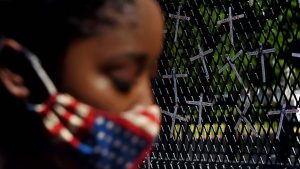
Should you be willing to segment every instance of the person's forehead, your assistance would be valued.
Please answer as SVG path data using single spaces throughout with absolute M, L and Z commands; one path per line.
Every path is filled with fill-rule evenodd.
M 100 33 L 93 37 L 81 42 L 84 42 L 84 46 L 81 51 L 85 52 L 82 54 L 93 56 L 97 59 L 108 59 L 121 58 L 129 56 L 141 56 L 150 57 L 156 59 L 159 55 L 161 49 L 161 45 L 163 37 L 163 23 L 161 14 L 159 8 L 153 3 L 152 5 L 146 4 L 142 2 L 137 1 L 133 8 L 128 9 L 128 11 L 122 14 L 113 10 L 108 8 L 108 11 L 105 12 L 109 18 L 115 20 L 117 24 L 105 26 L 100 26 L 99 29 Z M 149 6 L 151 7 L 146 7 L 145 5 Z
M 135 1 L 135 3 L 128 4 L 123 6 L 122 11 L 117 11 L 112 5 L 108 5 L 103 8 L 99 11 L 99 16 L 102 15 L 111 20 L 116 22 L 118 26 L 122 26 L 137 25 L 144 25 L 151 26 L 151 21 L 152 23 L 154 22 L 159 23 L 162 19 L 162 15 L 158 5 L 153 1 L 144 0 L 142 1 Z
M 153 2 L 149 4 L 143 2 L 137 1 L 135 7 L 130 9 L 131 11 L 122 15 L 118 14 L 114 14 L 110 15 L 116 19 L 119 24 L 118 24 L 113 27 L 107 27 L 106 30 L 98 39 L 107 44 L 107 46 L 115 47 L 119 44 L 126 43 L 131 43 L 131 44 L 135 42 L 137 46 L 146 45 L 150 47 L 154 45 L 160 46 L 163 36 L 163 22 L 162 15 L 158 6 Z

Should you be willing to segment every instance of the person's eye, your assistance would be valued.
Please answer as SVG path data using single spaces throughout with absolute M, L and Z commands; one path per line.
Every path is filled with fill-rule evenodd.
M 137 67 L 135 65 L 125 64 L 124 63 L 120 64 L 107 65 L 104 67 L 102 67 L 102 71 L 112 82 L 115 88 L 119 91 L 124 93 L 129 92 L 131 88 L 134 84 L 136 81 L 138 76 L 137 71 L 135 67 Z
M 133 85 L 132 83 L 124 81 L 123 80 L 112 77 L 110 77 L 111 80 L 115 88 L 119 91 L 123 93 L 128 93 L 131 89 Z
M 117 57 L 111 57 L 114 58 L 122 58 L 117 60 L 111 61 L 110 59 L 109 63 L 102 64 L 101 68 L 101 72 L 105 74 L 108 78 L 110 78 L 113 83 L 114 87 L 121 92 L 126 93 L 124 92 L 129 92 L 134 85 L 138 80 L 141 75 L 146 72 L 146 70 L 151 68 L 152 66 L 149 67 L 148 57 L 144 54 L 127 54 Z

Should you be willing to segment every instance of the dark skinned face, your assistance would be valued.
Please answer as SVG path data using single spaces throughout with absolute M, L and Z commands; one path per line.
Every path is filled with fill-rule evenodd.
M 160 54 L 163 38 L 163 21 L 160 9 L 154 0 L 138 0 L 134 6 L 126 8 L 123 13 L 119 13 L 109 8 L 105 8 L 105 12 L 118 24 L 114 26 L 99 27 L 99 33 L 95 36 L 73 42 L 68 49 L 66 56 L 63 63 L 62 74 L 62 91 L 70 94 L 81 101 L 97 108 L 113 113 L 122 112 L 130 109 L 136 105 L 148 105 L 153 104 L 153 98 L 150 83 L 151 77 L 156 71 L 156 62 Z

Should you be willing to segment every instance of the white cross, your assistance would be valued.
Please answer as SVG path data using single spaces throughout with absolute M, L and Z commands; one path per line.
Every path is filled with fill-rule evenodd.
M 163 78 L 168 79 L 173 79 L 173 82 L 174 88 L 173 88 L 175 96 L 175 97 L 174 101 L 175 99 L 174 113 L 171 113 L 167 111 L 162 111 L 162 113 L 171 117 L 172 119 L 172 123 L 170 131 L 170 136 L 172 139 L 172 134 L 174 130 L 175 124 L 175 120 L 177 119 L 182 121 L 186 121 L 188 120 L 178 115 L 177 114 L 178 109 L 179 105 L 178 106 L 179 101 L 177 89 L 177 78 L 185 78 L 189 76 L 186 74 L 176 74 L 176 71 L 173 67 L 172 71 L 172 74 L 170 75 L 163 75 Z
M 258 134 L 253 126 L 250 122 L 245 116 L 245 115 L 248 110 L 250 106 L 250 102 L 247 101 L 245 104 L 245 106 L 243 112 L 241 112 L 241 111 L 236 105 L 237 110 L 240 115 L 240 116 L 234 128 L 236 131 L 238 128 L 238 127 L 242 120 L 247 123 L 252 131 L 255 135 L 257 137 L 259 137 Z
M 244 52 L 241 50 L 232 58 L 230 58 L 230 55 L 226 54 L 226 59 L 228 63 L 226 63 L 218 72 L 219 74 L 221 73 L 228 68 L 228 64 L 229 64 L 230 68 L 231 67 L 235 74 L 238 80 L 245 89 L 245 87 L 243 81 L 236 68 L 234 64 L 232 63 Z
M 186 101 L 187 104 L 196 105 L 198 106 L 199 119 L 198 120 L 198 126 L 200 126 L 202 121 L 202 112 L 203 106 L 213 106 L 213 103 L 205 102 L 203 102 L 203 94 L 201 94 L 200 99 L 200 101 Z
M 260 42 L 260 49 L 257 51 L 251 52 L 247 52 L 246 55 L 251 56 L 258 56 L 259 54 L 261 61 L 262 75 L 263 83 L 266 83 L 266 76 L 265 69 L 264 54 L 267 54 L 276 52 L 276 49 L 275 48 L 267 49 L 265 49 L 264 51 L 263 46 Z
M 300 58 L 300 53 L 292 53 L 292 56 L 295 57 Z M 300 1 L 300 0 L 299 0 L 299 1 Z
M 178 41 L 177 40 L 178 35 L 179 23 L 180 18 L 181 20 L 185 20 L 189 21 L 190 19 L 190 17 L 185 16 L 181 16 L 180 13 L 182 6 L 180 5 L 178 9 L 178 11 L 176 15 L 174 14 L 169 14 L 169 17 L 172 18 L 176 18 L 176 24 L 175 33 L 174 42 Z
M 281 110 L 273 111 L 268 112 L 267 116 L 274 115 L 276 115 L 280 114 L 280 119 L 278 128 L 276 136 L 276 139 L 279 140 L 280 135 L 282 127 L 283 119 L 286 114 L 293 114 L 298 113 L 299 110 L 297 109 L 286 109 L 285 106 L 286 105 L 284 105 Z
M 200 54 L 191 58 L 190 57 L 190 61 L 192 61 L 192 62 L 200 58 L 202 62 L 206 76 L 206 79 L 209 80 L 209 75 L 205 60 L 205 56 L 213 52 L 213 49 L 210 49 L 204 52 L 203 51 L 200 45 L 198 45 L 199 53 Z
M 187 119 L 182 117 L 179 115 L 177 115 L 177 113 L 179 106 L 177 102 L 176 105 L 174 107 L 174 113 L 171 113 L 167 111 L 162 110 L 162 113 L 166 115 L 171 117 L 172 119 L 172 124 L 170 130 L 170 138 L 173 138 L 173 132 L 175 127 L 175 123 L 176 119 L 180 120 L 181 121 L 187 122 Z
M 230 40 L 232 45 L 234 46 L 234 42 L 233 31 L 233 21 L 236 20 L 243 18 L 244 18 L 244 14 L 236 15 L 237 16 L 232 16 L 232 10 L 230 6 L 229 9 L 229 14 L 228 18 L 226 18 L 217 22 L 218 25 L 220 25 L 224 23 L 229 23 L 230 31 Z
M 234 62 L 243 52 L 241 49 L 232 59 L 231 57 L 231 61 Z M 218 72 L 219 74 L 223 72 L 224 70 L 228 68 L 228 67 L 229 66 L 227 62 Z
M 178 93 L 177 92 L 177 78 L 185 78 L 189 76 L 186 74 L 176 74 L 176 71 L 173 67 L 172 72 L 172 74 L 170 75 L 163 75 L 163 78 L 166 79 L 173 79 L 173 81 L 174 89 L 173 87 L 175 98 L 175 103 L 179 103 Z

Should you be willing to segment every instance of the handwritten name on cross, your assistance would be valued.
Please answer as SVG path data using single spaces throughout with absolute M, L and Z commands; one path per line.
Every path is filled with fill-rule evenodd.
M 203 94 L 201 94 L 200 99 L 199 101 L 186 101 L 187 104 L 195 105 L 198 106 L 199 119 L 198 120 L 198 126 L 200 126 L 202 121 L 202 110 L 204 106 L 211 106 L 212 108 L 213 104 L 214 103 L 204 102 L 203 101 Z
M 284 108 L 287 106 L 283 105 L 281 110 L 273 111 L 268 112 L 267 116 L 276 115 L 280 114 L 280 119 L 278 128 L 276 136 L 276 139 L 279 140 L 280 135 L 282 127 L 284 115 L 285 117 L 288 114 L 293 114 L 298 113 L 299 110 L 297 109 L 288 109 Z
M 261 61 L 262 75 L 263 83 L 266 83 L 265 63 L 264 58 L 264 54 L 275 53 L 276 51 L 276 49 L 275 48 L 267 49 L 265 49 L 264 51 L 263 46 L 260 42 L 260 49 L 258 51 L 248 52 L 247 51 L 246 55 L 251 56 L 260 56 Z
M 236 106 L 237 110 L 240 115 L 240 116 L 234 128 L 236 131 L 238 128 L 239 124 L 243 121 L 247 124 L 248 124 L 253 133 L 254 133 L 256 137 L 259 137 L 258 134 L 253 126 L 250 122 L 245 116 L 245 115 L 247 112 L 250 106 L 250 102 L 247 101 L 245 104 L 245 106 L 243 112 L 240 111 L 242 110 L 238 109 L 240 108 Z
M 203 51 L 200 45 L 198 45 L 198 48 L 200 53 L 198 55 L 191 58 L 190 59 L 191 63 L 192 62 L 200 58 L 202 62 L 206 76 L 206 79 L 209 80 L 209 75 L 205 60 L 205 56 L 213 52 L 213 49 L 210 49 L 204 52 Z
M 232 63 L 244 52 L 241 50 L 232 58 L 229 57 L 231 56 L 227 54 L 226 57 L 226 59 L 228 63 L 227 63 L 218 71 L 219 75 L 221 73 L 229 67 L 227 66 L 230 66 L 234 72 L 237 78 L 241 85 L 245 88 L 245 86 L 242 79 L 237 70 L 234 64 Z
M 292 53 L 292 56 L 295 57 L 300 58 L 300 53 Z
M 181 116 L 177 114 L 179 106 L 177 102 L 176 105 L 174 107 L 174 113 L 171 113 L 167 111 L 162 110 L 162 113 L 166 115 L 171 117 L 172 118 L 172 122 L 170 130 L 170 138 L 173 138 L 173 134 L 175 126 L 175 123 L 176 119 L 181 121 L 185 122 L 189 121 L 186 118 L 182 117 Z
M 173 88 L 175 97 L 174 101 L 175 99 L 175 103 L 179 103 L 178 93 L 177 90 L 178 92 L 177 87 L 177 78 L 185 78 L 189 76 L 186 74 L 176 74 L 176 70 L 174 69 L 172 69 L 172 74 L 170 75 L 163 75 L 163 78 L 166 79 L 173 79 L 173 86 L 174 84 Z
M 233 31 L 233 21 L 236 20 L 243 18 L 244 18 L 244 14 L 236 15 L 237 16 L 232 16 L 232 10 L 230 6 L 229 9 L 229 14 L 228 18 L 226 18 L 217 22 L 218 26 L 219 25 L 226 23 L 229 23 L 230 31 L 230 39 L 232 46 L 234 46 L 234 42 Z
M 180 5 L 178 9 L 178 11 L 176 15 L 174 14 L 169 14 L 170 19 L 171 18 L 175 18 L 176 20 L 175 34 L 174 41 L 175 42 L 176 42 L 178 37 L 179 23 L 181 18 L 181 20 L 185 20 L 189 21 L 190 19 L 190 17 L 185 16 L 181 16 L 180 14 L 182 6 Z

